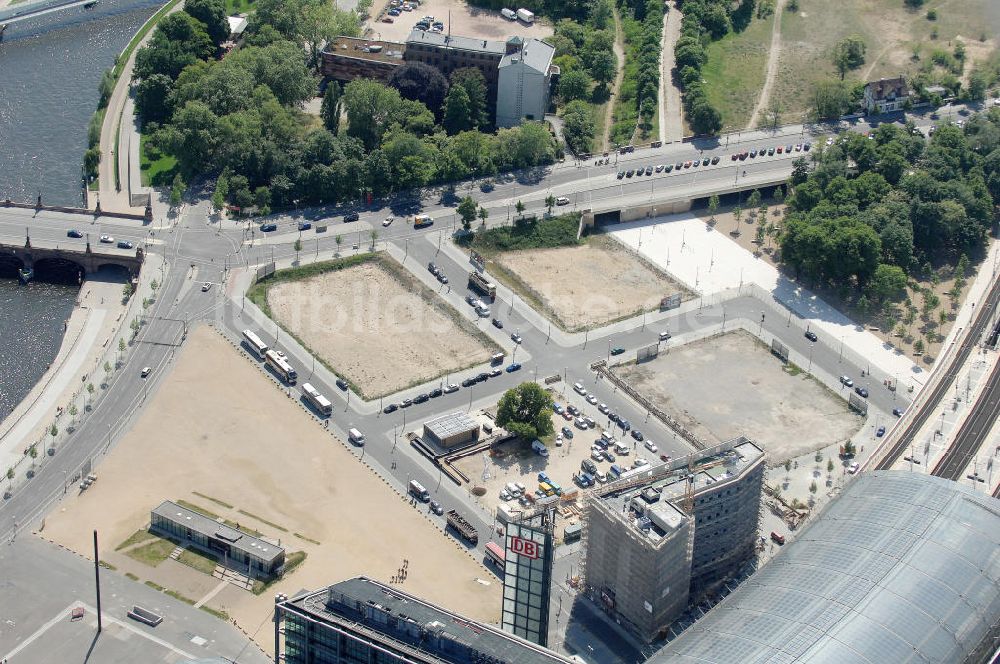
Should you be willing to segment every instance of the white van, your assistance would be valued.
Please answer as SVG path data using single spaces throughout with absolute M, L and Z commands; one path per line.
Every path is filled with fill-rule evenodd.
M 614 438 L 610 433 L 606 431 L 602 431 L 601 438 L 609 445 L 614 445 L 616 442 Z
M 548 457 L 549 452 L 545 445 L 540 441 L 536 439 L 532 443 L 532 450 L 540 456 L 544 457 Z
M 499 352 L 491 356 L 491 364 L 495 365 L 500 364 L 504 361 L 505 356 L 505 352 Z
M 659 333 L 659 340 L 661 341 L 665 341 L 670 340 L 671 336 L 670 332 L 665 331 Z
M 587 391 L 580 382 L 576 382 L 573 386 L 574 391 L 575 391 L 582 396 L 587 396 Z
M 485 318 L 491 316 L 491 309 L 484 304 L 480 303 L 480 304 L 476 306 L 476 313 L 481 317 Z
M 517 18 L 517 14 L 514 10 L 507 8 L 502 8 L 500 14 L 506 19 L 510 21 L 515 21 Z
M 351 428 L 348 432 L 350 442 L 358 446 L 363 446 L 365 443 L 365 435 L 355 428 Z

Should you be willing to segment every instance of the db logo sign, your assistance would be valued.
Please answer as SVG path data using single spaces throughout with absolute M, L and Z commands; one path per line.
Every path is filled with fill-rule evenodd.
M 533 541 L 520 538 L 520 537 L 513 536 L 511 539 L 511 551 L 519 555 L 533 559 L 537 559 L 539 556 L 539 544 Z

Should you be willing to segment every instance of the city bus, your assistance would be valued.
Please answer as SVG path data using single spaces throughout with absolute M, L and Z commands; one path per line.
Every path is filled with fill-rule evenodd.
M 265 352 L 265 362 L 283 381 L 289 384 L 295 384 L 297 379 L 297 373 L 291 366 L 284 354 L 272 349 Z
M 253 332 L 250 330 L 244 330 L 243 335 L 244 341 L 249 348 L 257 355 L 259 359 L 264 359 L 269 347 Z
M 469 287 L 474 290 L 490 298 L 491 300 L 495 300 L 496 294 L 496 286 L 477 271 L 471 271 L 469 274 Z
M 486 556 L 485 554 L 486 561 L 492 563 L 501 570 L 503 570 L 505 565 L 505 554 L 504 549 L 494 542 L 488 542 L 485 546 Z
M 310 383 L 304 383 L 301 388 L 304 397 L 315 409 L 327 417 L 332 414 L 332 403 L 312 386 Z
M 427 227 L 432 225 L 433 221 L 428 214 L 419 214 L 414 216 L 413 223 L 413 228 L 416 229 Z

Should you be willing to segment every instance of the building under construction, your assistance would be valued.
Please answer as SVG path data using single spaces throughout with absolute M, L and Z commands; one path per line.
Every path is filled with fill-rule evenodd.
M 584 561 L 583 578 L 590 595 L 616 620 L 647 643 L 663 637 L 667 628 L 686 608 L 691 597 L 697 598 L 705 589 L 734 572 L 754 553 L 760 517 L 762 484 L 765 467 L 763 451 L 751 441 L 742 437 L 667 463 L 635 469 L 588 495 L 583 520 Z

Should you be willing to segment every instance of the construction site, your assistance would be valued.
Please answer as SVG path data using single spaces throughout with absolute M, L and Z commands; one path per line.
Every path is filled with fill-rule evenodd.
M 747 438 L 741 437 L 666 463 L 627 472 L 619 480 L 587 495 L 582 520 L 583 561 L 582 578 L 585 590 L 602 609 L 646 644 L 664 638 L 670 626 L 691 603 L 735 572 L 755 554 L 762 506 L 761 493 L 765 466 L 763 449 Z

